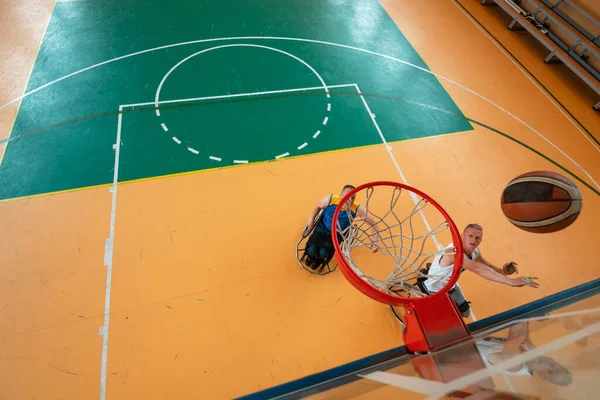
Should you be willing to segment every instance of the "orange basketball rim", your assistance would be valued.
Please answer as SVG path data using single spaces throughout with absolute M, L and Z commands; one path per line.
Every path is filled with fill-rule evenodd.
M 334 214 L 332 224 L 332 239 L 340 269 L 347 280 L 358 290 L 373 300 L 389 305 L 402 306 L 405 311 L 404 317 L 406 328 L 402 334 L 407 350 L 414 352 L 427 352 L 471 336 L 455 303 L 448 293 L 458 280 L 463 262 L 463 248 L 461 236 L 454 222 L 440 204 L 423 192 L 408 185 L 391 181 L 378 181 L 360 185 L 343 196 Z M 379 248 L 378 254 L 391 257 L 394 267 L 385 280 L 373 278 L 363 270 L 353 255 L 363 246 Z M 454 263 L 450 277 L 430 276 L 424 267 L 436 257 L 453 253 Z M 364 193 L 365 199 L 364 207 L 365 219 L 345 212 L 345 205 L 354 195 L 358 200 Z M 433 293 L 420 289 L 423 279 L 436 279 L 445 284 L 441 289 Z M 443 248 L 437 243 L 436 236 L 449 234 L 453 245 Z M 426 216 L 434 216 L 434 223 L 430 223 Z

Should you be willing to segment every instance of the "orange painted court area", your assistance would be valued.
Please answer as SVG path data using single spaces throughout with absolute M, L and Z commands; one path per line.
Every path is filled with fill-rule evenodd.
M 449 213 L 460 230 L 469 223 L 480 223 L 485 230 L 481 249 L 487 259 L 499 266 L 510 260 L 518 262 L 521 275 L 539 276 L 540 288 L 513 288 L 484 280 L 468 271 L 458 280 L 478 320 L 597 278 L 600 195 L 576 181 L 583 197 L 583 210 L 575 224 L 560 232 L 537 235 L 520 230 L 509 223 L 500 209 L 500 196 L 507 182 L 525 172 L 543 170 L 565 173 L 543 157 L 487 128 L 474 124 L 472 130 L 301 155 L 276 160 L 164 175 L 118 183 L 115 203 L 111 183 L 8 199 L 0 201 L 0 399 L 87 399 L 105 395 L 108 399 L 233 398 L 328 369 L 402 344 L 401 328 L 388 308 L 362 295 L 346 281 L 339 270 L 326 276 L 310 275 L 297 264 L 295 248 L 312 208 L 325 194 L 338 193 L 345 184 L 357 185 L 378 180 L 406 181 L 436 199 Z M 395 24 L 466 117 L 506 133 L 547 156 L 600 191 L 600 133 L 600 113 L 590 107 L 599 98 L 564 66 L 544 64 L 545 51 L 533 38 L 506 29 L 508 17 L 496 8 L 484 7 L 475 1 L 433 1 L 429 6 L 406 0 L 379 0 L 384 12 Z M 24 94 L 52 13 L 66 2 L 1 0 L 0 5 L 0 43 L 0 105 Z M 20 101 L 0 109 L 0 139 L 10 138 Z M 356 15 L 355 33 L 363 47 L 369 48 L 369 25 L 378 23 Z M 114 233 L 111 280 L 107 282 L 106 240 Z M 217 21 L 227 20 L 227 8 L 213 9 Z M 16 183 L 23 177 L 12 175 L 2 178 Z M 108 347 L 101 330 L 108 329 Z

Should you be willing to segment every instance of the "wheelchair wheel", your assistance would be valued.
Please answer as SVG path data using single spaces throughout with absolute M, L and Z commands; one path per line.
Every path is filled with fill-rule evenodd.
M 419 282 L 417 280 L 417 286 L 406 283 L 399 285 L 397 289 L 390 288 L 390 290 L 394 291 L 396 294 L 404 296 L 408 298 L 412 298 L 425 296 L 420 288 Z M 394 307 L 394 306 L 390 305 L 389 307 L 395 318 L 402 326 L 402 333 L 406 328 L 406 324 L 404 320 L 399 316 Z
M 303 231 L 302 236 L 296 247 L 296 258 L 301 267 L 311 274 L 320 275 L 326 275 L 337 270 L 337 263 L 332 268 L 331 263 L 333 257 L 333 253 L 316 268 L 311 265 L 310 266 L 306 264 L 307 255 L 306 248 L 308 240 L 322 219 L 322 210 L 315 218 L 312 229 L 308 231 Z

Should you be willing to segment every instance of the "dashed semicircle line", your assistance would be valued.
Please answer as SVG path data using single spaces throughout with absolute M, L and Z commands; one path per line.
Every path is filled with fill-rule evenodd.
M 164 84 L 167 79 L 177 68 L 190 59 L 201 54 L 214 50 L 232 47 L 249 47 L 260 48 L 280 53 L 295 59 L 310 69 L 313 73 L 320 81 L 328 99 L 331 98 L 328 86 L 318 72 L 304 60 L 292 54 L 279 49 L 263 45 L 249 44 L 229 44 L 227 45 L 215 46 L 211 48 L 200 51 L 188 56 L 181 60 L 167 72 L 160 82 L 155 95 L 155 110 L 157 117 L 161 116 L 159 105 L 160 93 Z M 274 157 L 276 159 L 285 158 L 291 154 L 287 152 Z M 187 146 L 187 150 L 194 154 L 198 155 L 199 151 Z M 234 160 L 234 163 L 239 164 L 249 163 L 249 160 Z M 221 162 L 223 158 L 210 156 L 210 160 Z M 170 131 L 164 121 L 161 126 L 165 132 Z M 321 124 L 325 126 L 330 118 L 327 115 Z M 298 151 L 304 148 L 309 144 L 305 143 L 297 147 Z M 327 112 L 331 112 L 331 103 L 327 102 Z M 177 137 L 171 138 L 178 144 L 182 143 Z M 321 132 L 320 129 L 313 137 L 315 140 Z

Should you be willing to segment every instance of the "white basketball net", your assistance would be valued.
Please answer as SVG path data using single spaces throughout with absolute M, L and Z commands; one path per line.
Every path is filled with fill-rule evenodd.
M 421 271 L 438 256 L 445 254 L 455 254 L 455 247 L 443 248 L 437 242 L 436 235 L 443 234 L 451 242 L 449 223 L 438 210 L 425 199 L 406 189 L 389 186 L 379 186 L 366 188 L 366 201 L 361 205 L 370 219 L 376 223 L 379 231 L 377 235 L 370 224 L 364 219 L 355 218 L 347 229 L 341 230 L 338 220 L 337 231 L 344 241 L 340 243 L 341 253 L 353 270 L 363 279 L 382 292 L 399 297 L 410 298 L 428 296 L 418 287 L 417 278 L 431 278 L 444 284 L 450 279 L 452 268 L 448 268 L 448 272 L 441 275 L 426 274 Z M 353 257 L 358 251 L 352 251 L 363 246 L 372 249 L 377 245 L 379 254 L 389 257 L 393 260 L 393 269 L 384 280 L 377 279 L 364 272 L 357 264 Z M 389 203 L 381 201 L 381 195 L 378 201 L 378 208 L 374 204 L 376 188 L 378 192 L 391 192 Z M 425 218 L 426 211 L 429 218 L 433 215 L 436 219 L 432 228 Z M 404 192 L 410 196 L 410 203 L 404 195 L 404 201 L 400 201 Z M 363 258 L 367 252 L 362 251 Z M 374 256 L 371 260 L 376 263 Z

